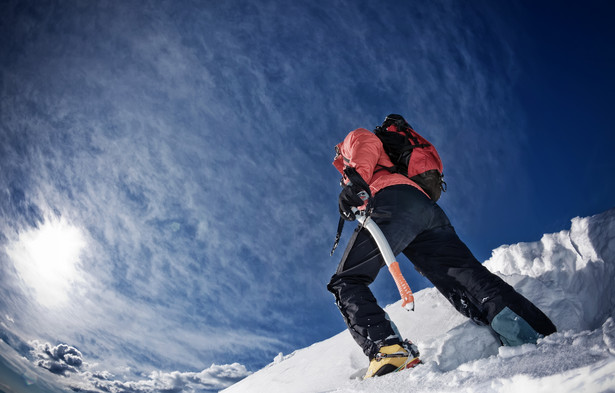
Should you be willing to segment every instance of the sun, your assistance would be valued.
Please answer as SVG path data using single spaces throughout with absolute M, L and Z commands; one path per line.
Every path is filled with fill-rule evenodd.
M 18 239 L 7 248 L 7 253 L 13 262 L 17 272 L 23 281 L 32 291 L 37 301 L 44 306 L 56 306 L 64 304 L 69 298 L 70 291 L 73 286 L 81 277 L 81 272 L 79 268 L 80 256 L 86 245 L 86 241 L 82 231 L 78 227 L 71 225 L 61 218 L 50 218 L 38 227 L 20 233 Z

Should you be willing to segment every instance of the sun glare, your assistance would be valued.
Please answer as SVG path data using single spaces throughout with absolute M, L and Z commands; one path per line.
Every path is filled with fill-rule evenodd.
M 32 290 L 38 302 L 46 306 L 56 306 L 64 303 L 68 300 L 71 287 L 80 279 L 80 272 L 78 268 L 80 255 L 86 245 L 86 241 L 80 229 L 67 223 L 62 219 L 52 219 L 46 221 L 43 225 L 20 234 L 18 240 L 6 249 L 14 264 L 17 272 L 26 285 Z

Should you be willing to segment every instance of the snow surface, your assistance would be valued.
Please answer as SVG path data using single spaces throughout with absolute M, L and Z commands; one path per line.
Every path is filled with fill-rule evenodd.
M 615 286 L 611 284 L 615 276 L 615 208 L 596 216 L 573 219 L 570 230 L 544 235 L 540 241 L 498 247 L 485 265 L 513 286 L 542 309 L 558 327 L 558 332 L 539 341 L 536 345 L 528 344 L 518 347 L 501 347 L 488 328 L 475 325 L 456 312 L 438 291 L 431 287 L 415 294 L 416 312 L 408 312 L 401 308 L 401 301 L 385 308 L 404 336 L 418 344 L 424 364 L 410 370 L 364 381 L 350 376 L 363 372 L 368 362 L 347 331 L 326 340 L 287 355 L 280 354 L 268 366 L 226 389 L 223 393 L 246 392 L 296 393 L 307 392 L 576 392 L 615 392 Z

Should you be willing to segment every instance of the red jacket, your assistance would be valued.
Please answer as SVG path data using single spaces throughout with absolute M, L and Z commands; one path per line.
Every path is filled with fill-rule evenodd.
M 332 163 L 343 176 L 343 169 L 348 166 L 354 167 L 364 180 L 369 184 L 372 195 L 386 187 L 401 184 L 407 184 L 415 187 L 425 193 L 417 184 L 404 175 L 397 173 L 391 173 L 385 168 L 394 166 L 385 152 L 381 141 L 375 134 L 368 130 L 363 128 L 359 128 L 349 133 L 343 141 L 336 146 L 337 155 Z M 344 179 L 345 184 L 348 179 Z

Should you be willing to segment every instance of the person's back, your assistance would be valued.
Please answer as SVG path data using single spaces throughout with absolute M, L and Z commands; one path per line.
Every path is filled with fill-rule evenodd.
M 397 184 L 408 184 L 421 189 L 418 185 L 407 177 L 399 173 L 393 173 L 385 169 L 394 166 L 389 157 L 386 153 L 379 138 L 372 132 L 363 128 L 359 128 L 349 133 L 345 139 L 341 143 L 336 146 L 336 155 L 333 164 L 344 177 L 344 183 L 349 180 L 345 178 L 344 169 L 349 166 L 356 169 L 361 178 L 369 184 L 372 196 L 383 188 Z

